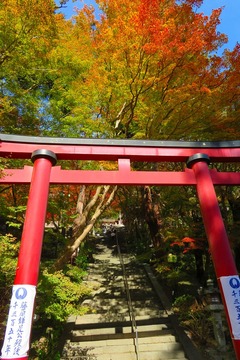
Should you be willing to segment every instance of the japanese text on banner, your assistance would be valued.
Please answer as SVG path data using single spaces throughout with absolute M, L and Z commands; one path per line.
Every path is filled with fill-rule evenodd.
M 238 275 L 233 275 L 235 276 L 231 276 L 221 277 L 220 280 L 228 311 L 230 321 L 232 329 L 233 338 L 237 340 L 240 339 L 240 279 Z
M 30 334 L 36 290 L 36 287 L 31 285 L 14 285 L 13 288 L 12 295 L 8 317 L 7 325 L 6 329 L 4 342 L 2 350 L 2 358 L 6 359 L 11 358 L 17 359 L 21 357 L 26 356 L 29 349 Z

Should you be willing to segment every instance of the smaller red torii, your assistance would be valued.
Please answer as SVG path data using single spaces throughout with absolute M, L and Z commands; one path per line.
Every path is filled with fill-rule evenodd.
M 240 174 L 236 172 L 219 172 L 209 169 L 209 163 L 225 163 L 239 162 L 240 156 L 240 141 L 208 142 L 158 141 L 94 139 L 71 139 L 30 137 L 0 134 L 0 156 L 6 158 L 31 159 L 34 167 L 26 166 L 22 169 L 6 169 L 1 172 L 0 184 L 7 184 L 11 183 L 26 184 L 31 183 L 16 272 L 1 359 L 6 360 L 18 359 L 23 360 L 28 359 L 29 343 L 41 252 L 49 188 L 49 184 L 108 184 L 131 185 L 192 185 L 196 186 L 202 215 L 219 286 L 237 359 L 240 360 L 240 285 L 240 281 L 217 200 L 214 185 L 240 185 Z M 60 166 L 55 166 L 58 160 L 73 160 L 118 161 L 118 170 L 111 171 L 73 170 L 62 170 Z M 149 171 L 131 171 L 131 162 L 180 162 L 188 164 L 184 171 L 175 172 Z

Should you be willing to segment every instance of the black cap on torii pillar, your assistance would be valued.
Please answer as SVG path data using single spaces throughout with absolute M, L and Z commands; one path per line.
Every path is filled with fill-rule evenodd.
M 186 164 L 188 168 L 192 168 L 192 167 L 196 162 L 203 161 L 207 163 L 209 166 L 210 162 L 210 159 L 208 155 L 203 153 L 197 153 L 189 157 L 187 161 L 186 160 Z

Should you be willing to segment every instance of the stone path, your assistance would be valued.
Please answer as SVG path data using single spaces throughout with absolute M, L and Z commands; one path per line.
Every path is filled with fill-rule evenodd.
M 164 309 L 160 300 L 153 288 L 144 268 L 140 266 L 129 256 L 124 255 L 124 265 L 128 286 L 126 291 L 126 282 L 123 275 L 122 264 L 118 255 L 117 246 L 113 244 L 108 244 L 102 239 L 96 246 L 93 263 L 89 265 L 88 276 L 86 280 L 93 289 L 92 296 L 82 303 L 90 308 L 87 315 L 71 317 L 68 325 L 71 330 L 63 350 L 61 360 L 117 360 L 121 359 L 128 360 L 200 360 L 196 353 L 191 357 L 185 355 L 186 351 L 178 340 L 170 313 Z M 134 310 L 134 325 L 133 327 L 131 309 Z M 131 304 L 127 300 L 127 292 L 131 298 Z

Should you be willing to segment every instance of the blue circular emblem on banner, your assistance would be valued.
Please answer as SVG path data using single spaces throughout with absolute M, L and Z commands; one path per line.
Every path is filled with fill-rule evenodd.
M 240 283 L 239 278 L 232 278 L 229 282 L 230 286 L 234 289 L 238 289 L 240 287 Z
M 20 300 L 24 299 L 27 295 L 27 290 L 24 288 L 18 288 L 18 290 L 16 292 L 16 298 Z

